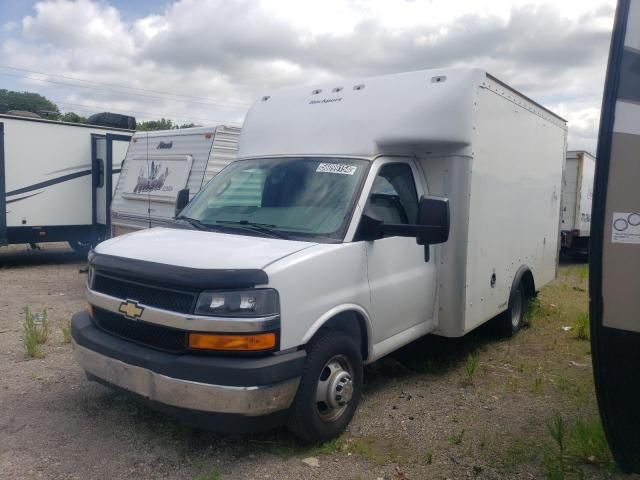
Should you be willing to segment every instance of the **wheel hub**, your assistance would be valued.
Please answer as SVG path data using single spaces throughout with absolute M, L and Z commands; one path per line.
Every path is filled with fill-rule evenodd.
M 317 408 L 321 418 L 325 421 L 333 421 L 340 417 L 353 397 L 354 389 L 353 380 L 350 365 L 344 356 L 337 356 L 329 360 L 323 369 L 320 375 L 317 386 L 316 397 Z
M 328 403 L 334 408 L 338 408 L 347 404 L 351 399 L 353 392 L 353 384 L 352 379 L 348 372 L 342 371 L 336 374 L 330 384 L 329 388 Z

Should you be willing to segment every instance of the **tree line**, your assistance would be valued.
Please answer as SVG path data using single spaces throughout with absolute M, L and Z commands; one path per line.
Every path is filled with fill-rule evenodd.
M 79 123 L 86 123 L 87 118 L 84 116 L 71 111 L 62 113 L 57 105 L 45 97 L 39 94 L 31 92 L 22 92 L 0 89 L 0 113 L 5 113 L 9 111 L 17 111 L 30 112 L 48 119 L 66 122 Z M 142 131 L 149 131 L 188 128 L 198 126 L 193 123 L 176 124 L 170 119 L 164 118 L 157 120 L 153 120 L 137 122 L 136 129 Z

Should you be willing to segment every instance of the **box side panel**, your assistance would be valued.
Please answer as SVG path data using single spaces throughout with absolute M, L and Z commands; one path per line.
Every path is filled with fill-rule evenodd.
M 566 163 L 565 174 L 563 184 L 561 214 L 561 230 L 566 231 L 570 231 L 576 229 L 576 217 L 578 186 L 578 172 L 579 168 L 578 158 L 567 156 Z
M 490 88 L 480 88 L 471 179 L 466 297 L 465 332 L 470 330 L 506 309 L 514 276 L 521 266 L 525 265 L 532 271 L 536 288 L 540 288 L 555 278 L 558 248 L 561 185 L 564 165 L 566 128 L 565 124 L 543 114 L 521 100 L 515 101 Z
M 449 239 L 446 243 L 434 246 L 435 261 L 438 266 L 437 304 L 435 333 L 444 336 L 455 337 L 464 334 L 467 253 L 468 237 L 469 198 L 472 158 L 463 156 L 449 156 L 451 157 L 422 158 L 420 164 L 426 178 L 428 194 L 449 198 L 451 226 Z
M 230 127 L 221 125 L 217 127 L 213 144 L 209 158 L 202 181 L 201 187 L 205 184 L 227 165 L 236 159 L 238 154 L 238 146 L 241 129 L 237 127 Z M 191 196 L 198 192 L 194 191 L 191 194 Z
M 126 179 L 131 175 L 138 175 L 141 161 L 146 160 L 150 162 L 158 161 L 162 163 L 162 158 L 184 158 L 191 155 L 191 165 L 186 184 L 179 188 L 189 188 L 192 196 L 199 191 L 205 171 L 213 141 L 215 128 L 213 127 L 204 133 L 200 127 L 194 134 L 187 134 L 183 131 L 176 135 L 168 131 L 166 135 L 153 135 L 137 134 L 131 143 L 121 170 L 111 207 L 112 224 L 116 233 L 117 227 L 136 228 L 145 228 L 165 224 L 173 219 L 175 202 L 176 189 L 173 198 L 167 197 L 160 201 L 139 196 L 134 198 L 126 191 L 126 185 L 131 184 Z
M 5 126 L 5 169 L 7 213 L 7 225 L 11 227 L 85 225 L 92 225 L 91 158 L 91 134 L 122 133 L 122 131 L 91 128 L 60 123 L 27 121 L 16 119 L 4 118 L 3 122 Z

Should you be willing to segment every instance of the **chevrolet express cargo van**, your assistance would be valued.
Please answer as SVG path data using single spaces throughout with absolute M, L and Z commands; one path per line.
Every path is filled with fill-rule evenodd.
M 91 254 L 87 286 L 88 310 L 74 315 L 72 330 L 76 359 L 90 378 L 132 392 L 157 407 L 219 430 L 248 430 L 286 424 L 297 435 L 312 442 L 336 436 L 347 426 L 361 398 L 364 366 L 428 333 L 459 338 L 495 316 L 502 334 L 513 335 L 520 327 L 528 299 L 555 277 L 559 247 L 560 198 L 566 134 L 566 121 L 479 69 L 459 68 L 430 70 L 271 92 L 259 99 L 248 112 L 240 138 L 239 158 L 214 177 L 183 210 L 186 196 L 176 202 L 180 215 L 172 228 L 155 228 L 104 241 Z

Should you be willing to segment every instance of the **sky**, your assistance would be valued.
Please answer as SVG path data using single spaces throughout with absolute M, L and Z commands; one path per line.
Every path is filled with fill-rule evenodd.
M 490 0 L 263 0 L 0 0 L 0 88 L 41 93 L 58 104 L 62 111 L 74 111 L 84 115 L 104 111 L 132 114 L 141 120 L 165 117 L 180 123 L 215 124 L 240 124 L 252 101 L 280 87 L 321 84 L 343 78 L 356 78 L 429 68 L 456 66 L 478 66 L 569 120 L 568 148 L 595 151 L 599 115 L 615 2 L 600 0 Z

